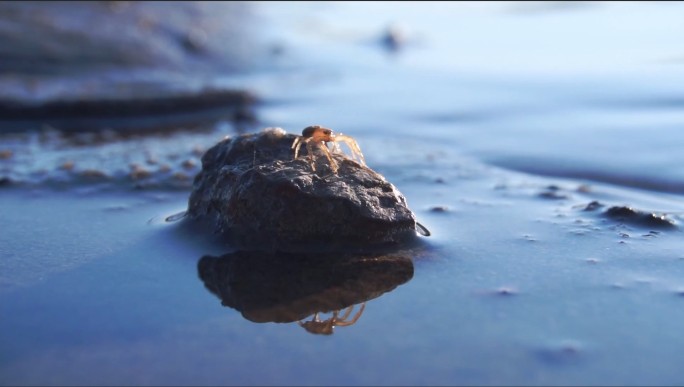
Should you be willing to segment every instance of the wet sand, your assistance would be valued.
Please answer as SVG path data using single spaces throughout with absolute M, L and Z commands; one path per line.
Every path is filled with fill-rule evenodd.
M 682 6 L 609 4 L 566 9 L 530 8 L 524 4 L 483 7 L 469 4 L 440 11 L 398 5 L 383 16 L 357 5 L 315 3 L 290 7 L 274 4 L 256 6 L 255 13 L 272 22 L 262 31 L 285 47 L 275 70 L 237 76 L 260 98 L 254 130 L 277 125 L 292 133 L 316 123 L 356 137 L 370 167 L 381 173 L 403 193 L 419 221 L 433 232 L 418 249 L 408 251 L 413 267 L 413 277 L 365 303 L 364 311 L 353 325 L 336 327 L 332 335 L 311 335 L 299 323 L 252 322 L 208 289 L 198 266 L 204 256 L 218 257 L 235 251 L 215 234 L 164 219 L 186 208 L 192 176 L 199 170 L 199 155 L 222 137 L 239 132 L 228 120 L 196 130 L 127 138 L 87 134 L 68 140 L 50 131 L 2 138 L 0 168 L 8 180 L 0 190 L 0 218 L 5 224 L 0 235 L 0 385 L 120 384 L 193 384 L 497 385 L 682 384 L 684 377 L 680 364 L 684 346 L 679 322 L 684 318 L 684 260 L 681 133 L 677 129 L 683 120 L 676 101 L 681 89 L 674 76 L 683 70 L 657 61 L 678 53 L 655 27 L 643 33 L 639 60 L 630 57 L 626 36 L 605 32 L 594 44 L 561 32 L 579 33 L 577 22 L 596 32 L 609 14 L 624 23 L 653 17 L 672 31 L 669 22 Z M 382 47 L 391 17 L 403 22 L 407 45 L 387 51 Z M 668 223 L 634 221 L 624 212 L 608 210 L 625 206 L 666 219 Z M 540 47 L 552 47 L 565 35 L 566 55 L 544 55 Z M 517 56 L 504 44 L 480 52 L 498 37 L 508 43 L 520 39 Z M 103 171 L 95 180 L 83 179 L 83 171 Z M 183 184 L 172 184 L 176 172 L 184 172 Z M 291 19 L 273 16 L 290 9 Z M 134 164 L 150 173 L 136 176 Z M 295 27 L 309 19 L 308 31 Z M 539 30 L 557 38 L 542 40 Z

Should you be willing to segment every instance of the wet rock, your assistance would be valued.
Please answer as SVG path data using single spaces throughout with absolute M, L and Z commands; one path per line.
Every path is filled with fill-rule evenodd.
M 560 200 L 566 199 L 570 198 L 566 195 L 553 191 L 547 191 L 539 193 L 539 197 L 547 199 Z
M 3 60 L 0 64 L 0 70 L 5 74 L 17 73 L 30 75 L 77 74 L 82 77 L 96 70 L 155 68 L 162 69 L 209 70 L 222 66 L 224 72 L 242 69 L 247 55 L 256 52 L 257 41 L 250 30 L 250 4 L 223 2 L 204 3 L 188 2 L 169 7 L 162 3 L 105 1 L 97 2 L 0 2 L 0 39 L 3 43 Z M 146 80 L 148 85 L 153 77 L 148 76 Z
M 606 217 L 625 223 L 643 227 L 654 228 L 667 229 L 676 227 L 675 222 L 664 215 L 658 215 L 654 213 L 640 211 L 630 207 L 624 206 L 612 206 L 602 214 Z
M 318 154 L 315 173 L 305 157 L 293 160 L 292 144 L 296 137 L 278 128 L 226 139 L 208 150 L 202 158 L 202 170 L 195 178 L 188 206 L 188 217 L 195 219 L 214 219 L 218 229 L 233 243 L 242 247 L 277 250 L 321 248 L 325 250 L 362 246 L 396 244 L 416 237 L 416 221 L 402 194 L 381 175 L 339 153 L 332 154 L 339 167 L 337 175 L 330 170 L 326 157 Z M 306 156 L 306 149 L 302 149 L 303 156 Z
M 191 159 L 187 159 L 181 163 L 182 167 L 186 169 L 192 169 L 196 167 L 196 163 L 195 160 Z
M 569 196 L 560 192 L 561 188 L 557 186 L 553 185 L 549 185 L 546 189 L 545 191 L 540 192 L 538 196 L 542 198 L 548 199 L 559 200 L 567 199 L 570 197 Z
M 381 38 L 381 43 L 388 51 L 392 52 L 396 52 L 405 46 L 407 40 L 405 32 L 397 26 L 391 25 L 385 31 Z
M 592 192 L 592 188 L 590 185 L 584 184 L 580 184 L 576 189 L 577 192 L 584 193 L 590 193 Z
M 148 178 L 152 175 L 150 171 L 137 164 L 132 164 L 131 167 L 130 177 L 134 180 L 139 180 Z
M 583 210 L 586 211 L 594 211 L 604 206 L 604 205 L 597 201 L 592 201 L 585 206 Z
M 0 150 L 0 160 L 9 159 L 13 156 L 13 151 L 8 149 L 2 149 L 4 150 Z
M 239 251 L 218 257 L 204 256 L 198 263 L 198 274 L 207 289 L 221 299 L 223 305 L 239 310 L 245 318 L 254 322 L 292 322 L 301 320 L 315 313 L 337 311 L 379 297 L 411 279 L 415 270 L 409 256 L 399 253 L 388 255 L 364 255 L 271 253 Z
M 74 169 L 75 165 L 74 161 L 68 160 L 66 161 L 60 165 L 59 166 L 58 168 L 67 171 L 71 171 Z
M 557 343 L 551 343 L 537 350 L 536 354 L 539 360 L 551 365 L 557 365 L 572 364 L 578 362 L 583 356 L 584 351 L 583 347 L 580 343 L 573 340 L 567 340 Z
M 60 131 L 77 133 L 85 144 L 107 140 L 106 136 L 112 136 L 111 129 L 115 129 L 114 134 L 121 133 L 133 134 L 163 132 L 221 121 L 236 121 L 235 116 L 252 110 L 257 98 L 246 91 L 205 89 L 198 92 L 193 92 L 159 95 L 150 97 L 132 96 L 125 98 L 116 98 L 57 100 L 40 103 L 11 100 L 0 98 L 0 128 L 4 134 L 47 125 Z M 98 138 L 90 131 L 100 131 L 105 138 Z M 107 127 L 111 132 L 104 131 Z
M 115 130 L 109 134 L 123 132 L 137 134 L 181 129 L 224 121 L 233 122 L 242 129 L 251 129 L 255 117 L 252 107 L 253 96 L 243 90 L 222 90 L 213 79 L 248 70 L 261 60 L 262 44 L 258 34 L 252 33 L 251 4 L 226 2 L 184 2 L 170 8 L 155 2 L 26 2 L 0 2 L 0 41 L 2 45 L 0 68 L 0 133 L 40 130 L 44 124 L 68 132 Z M 111 4 L 129 4 L 113 9 Z
M 503 297 L 505 298 L 517 295 L 520 293 L 517 289 L 511 287 L 507 287 L 503 286 L 505 287 L 500 287 L 496 289 L 492 290 L 486 292 L 485 295 L 490 296 Z
M 500 288 L 496 290 L 496 294 L 498 295 L 505 296 L 509 296 L 517 294 L 517 292 L 515 289 L 507 288 Z
M 82 171 L 81 170 L 80 176 L 85 179 L 88 180 L 98 180 L 96 181 L 104 180 L 108 179 L 108 175 L 104 172 L 100 170 L 94 169 L 87 169 Z

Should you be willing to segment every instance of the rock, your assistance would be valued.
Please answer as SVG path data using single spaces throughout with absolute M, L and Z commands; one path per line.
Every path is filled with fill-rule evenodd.
M 275 322 L 284 323 L 302 320 L 315 313 L 326 313 L 340 310 L 379 297 L 413 278 L 414 268 L 409 252 L 368 255 L 269 253 L 249 251 L 239 251 L 218 257 L 208 256 L 202 257 L 198 263 L 198 274 L 207 289 L 221 299 L 223 305 L 239 310 L 245 318 L 254 322 Z
M 322 154 L 316 156 L 316 172 L 308 162 L 306 147 L 302 147 L 301 156 L 294 161 L 291 146 L 296 137 L 279 128 L 269 128 L 260 133 L 243 135 L 225 139 L 207 151 L 202 158 L 202 170 L 195 178 L 188 206 L 188 217 L 192 219 L 212 219 L 216 221 L 217 231 L 222 232 L 234 244 L 241 247 L 276 250 L 307 250 L 319 248 L 326 250 L 362 246 L 395 244 L 415 238 L 417 225 L 414 215 L 408 207 L 404 196 L 380 174 L 340 153 L 332 154 L 339 166 L 338 174 L 332 173 L 327 160 Z
M 547 199 L 558 200 L 562 200 L 569 199 L 569 196 L 561 192 L 562 190 L 561 188 L 555 185 L 548 185 L 546 189 L 538 194 L 539 197 Z
M 196 92 L 170 93 L 148 96 L 129 95 L 119 98 L 60 99 L 39 103 L 0 98 L 0 133 L 22 132 L 29 128 L 35 129 L 48 126 L 65 133 L 78 133 L 101 132 L 105 129 L 113 130 L 114 134 L 140 135 L 184 129 L 188 127 L 201 127 L 224 120 L 238 126 L 250 124 L 256 120 L 253 108 L 257 98 L 249 92 L 238 90 L 203 89 Z M 86 143 L 94 141 L 89 138 Z
M 396 52 L 405 46 L 407 41 L 405 32 L 397 26 L 389 26 L 384 33 L 381 38 L 381 42 L 386 49 L 391 52 Z
M 664 215 L 657 214 L 650 212 L 645 212 L 626 206 L 614 206 L 611 207 L 603 213 L 605 217 L 616 220 L 621 222 L 644 227 L 664 229 L 672 229 L 676 228 L 675 222 Z
M 234 2 L 179 2 L 173 8 L 157 2 L 102 1 L 98 2 L 14 2 L 0 1 L 0 40 L 2 44 L 0 66 L 0 133 L 21 133 L 49 126 L 67 132 L 91 132 L 111 129 L 135 135 L 153 132 L 201 127 L 226 121 L 237 124 L 242 131 L 252 128 L 254 113 L 252 108 L 254 97 L 244 90 L 225 90 L 217 85 L 216 78 L 248 71 L 262 59 L 265 48 L 253 28 L 254 20 L 250 20 L 254 5 Z
M 594 200 L 589 203 L 584 207 L 583 211 L 594 211 L 604 206 L 603 204 L 599 202 Z

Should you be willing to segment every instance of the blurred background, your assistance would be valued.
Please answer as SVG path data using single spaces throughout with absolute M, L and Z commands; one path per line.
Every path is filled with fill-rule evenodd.
M 684 2 L 136 2 L 21 2 L 0 2 L 0 308 L 0 385 L 222 385 L 226 384 L 351 385 L 575 385 L 600 384 L 682 385 L 684 252 L 681 226 L 684 222 Z M 236 297 L 233 278 L 244 278 L 231 262 L 239 262 L 245 273 L 263 273 L 207 232 L 163 221 L 184 210 L 204 152 L 223 138 L 275 126 L 294 134 L 315 123 L 356 138 L 369 165 L 398 187 L 421 223 L 433 232 L 420 251 L 406 251 L 400 277 L 378 288 L 353 325 L 321 338 L 301 329 L 316 326 L 312 317 L 305 325 L 249 322 L 232 302 L 259 294 L 262 277 L 240 283 Z M 305 264 L 283 286 L 297 296 L 312 288 L 295 283 L 310 275 Z M 346 285 L 355 289 L 374 288 L 373 270 Z M 608 215 L 612 207 L 633 217 Z M 278 265 L 267 278 L 280 278 Z M 307 294 L 314 304 L 321 294 Z M 266 291 L 263 300 L 278 300 Z
M 684 67 L 682 4 L 665 2 L 553 2 L 365 3 L 158 2 L 5 2 L 0 5 L 0 129 L 3 134 L 39 130 L 107 132 L 109 136 L 164 131 L 216 130 L 228 134 L 278 125 L 293 133 L 314 122 L 345 133 L 385 139 L 415 136 L 448 145 L 449 154 L 459 153 L 498 166 L 540 174 L 587 178 L 669 192 L 684 192 L 680 127 L 684 121 L 682 86 Z M 201 148 L 214 141 L 213 136 L 193 145 Z M 14 180 L 26 179 L 14 173 Z

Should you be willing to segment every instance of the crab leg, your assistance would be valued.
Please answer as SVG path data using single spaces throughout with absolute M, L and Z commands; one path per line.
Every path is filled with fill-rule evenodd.
M 306 143 L 307 150 L 308 154 L 309 162 L 311 166 L 313 171 L 315 172 L 315 162 L 313 149 L 312 142 L 310 141 L 305 141 Z
M 341 320 L 335 323 L 337 324 L 334 325 L 341 326 L 347 326 L 352 325 L 357 322 L 363 312 L 365 308 L 365 301 L 361 306 L 361 307 L 354 317 L 353 317 L 351 321 L 345 321 Z
M 323 150 L 328 160 L 333 173 L 337 173 L 338 168 L 337 164 L 332 157 L 331 153 L 327 146 L 326 146 L 324 142 L 319 143 L 319 145 Z
M 359 160 L 360 164 L 365 165 L 365 159 L 363 155 L 357 142 L 352 138 L 348 136 L 341 134 L 335 135 L 335 142 L 343 142 L 350 148 L 352 155 L 356 157 Z M 340 145 L 335 144 L 338 150 Z
M 349 317 L 351 313 L 354 308 L 354 305 L 352 305 L 347 308 L 346 308 L 345 312 L 340 318 L 340 320 L 344 321 L 345 320 Z
M 297 138 L 294 142 L 292 146 L 292 147 L 294 150 L 294 159 L 297 159 L 303 140 L 302 142 L 301 138 Z

